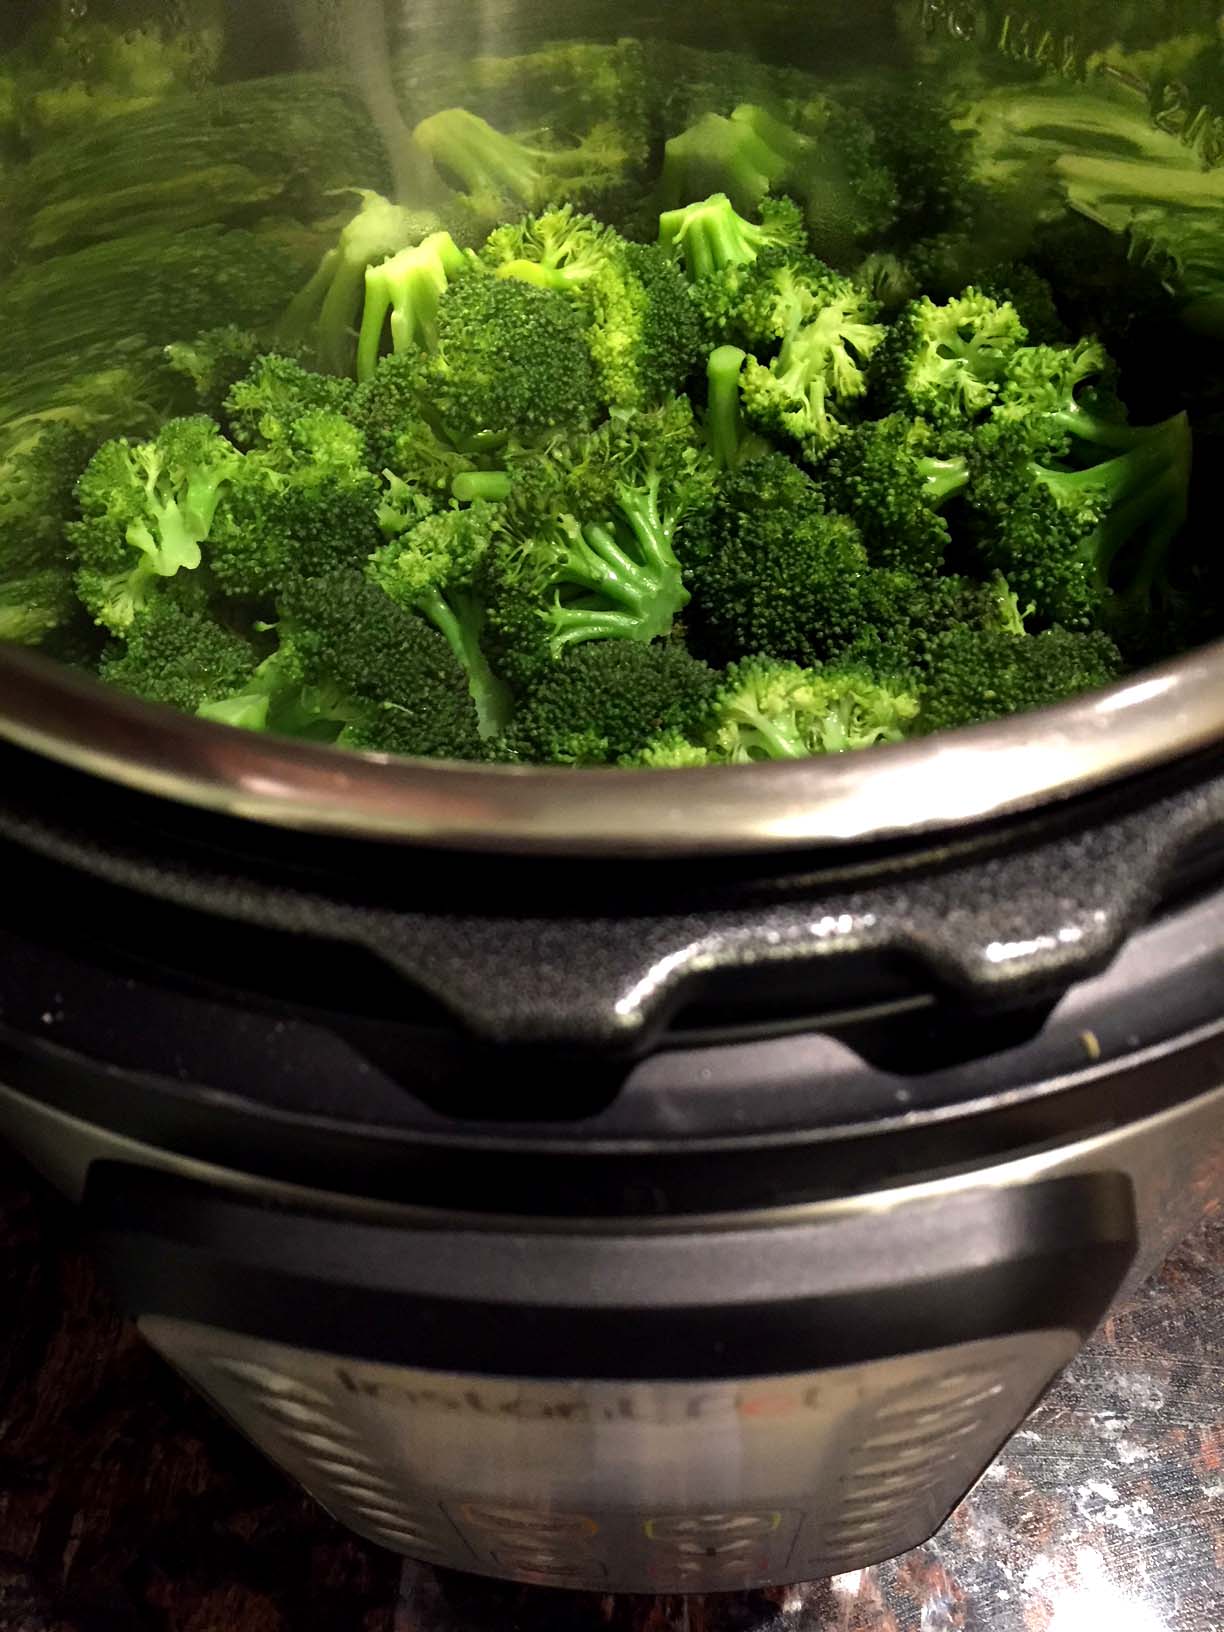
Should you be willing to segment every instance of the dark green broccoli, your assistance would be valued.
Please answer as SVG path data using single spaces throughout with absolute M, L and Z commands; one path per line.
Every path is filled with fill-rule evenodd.
M 483 649 L 485 610 L 477 585 L 492 538 L 493 517 L 488 505 L 479 500 L 466 509 L 452 508 L 421 517 L 404 483 L 392 479 L 380 515 L 381 529 L 390 541 L 373 556 L 369 575 L 394 602 L 428 618 L 448 642 L 466 675 L 483 737 L 493 737 L 505 726 L 512 711 L 509 689 L 493 672 Z
M 65 528 L 74 511 L 75 485 L 91 446 L 86 436 L 69 422 L 46 418 L 6 427 L 0 454 L 0 642 L 36 645 L 72 619 L 77 605 L 65 540 Z
M 818 482 L 832 508 L 852 518 L 859 528 L 871 563 L 923 576 L 941 570 L 951 534 L 940 509 L 968 483 L 968 460 L 953 437 L 947 449 L 922 421 L 895 415 L 854 427 L 832 445 L 817 467 Z
M 709 710 L 718 682 L 716 674 L 675 643 L 610 641 L 575 647 L 546 670 L 516 715 L 501 746 L 504 757 L 539 763 L 587 766 L 633 761 L 658 737 L 673 732 L 682 736 L 694 729 Z
M 694 593 L 690 627 L 704 654 L 717 662 L 733 661 L 748 652 L 811 667 L 852 645 L 864 625 L 863 587 L 870 569 L 861 536 L 851 520 L 827 512 L 818 489 L 799 467 L 779 454 L 756 458 L 723 478 L 714 511 L 686 548 L 686 580 Z
M 358 388 L 349 415 L 365 436 L 371 469 L 396 475 L 418 502 L 423 514 L 449 503 L 457 477 L 480 468 L 477 453 L 460 451 L 442 432 L 430 405 L 427 364 L 420 354 L 406 353 L 383 357 L 370 380 Z M 505 458 L 505 448 L 494 450 L 491 458 Z
M 279 647 L 242 690 L 199 711 L 204 717 L 241 727 L 342 743 L 349 747 L 421 757 L 474 760 L 485 756 L 465 675 L 445 639 L 423 619 L 399 607 L 359 569 L 343 568 L 318 578 L 297 582 L 283 598 L 276 633 Z
M 1056 627 L 1035 635 L 980 631 L 966 627 L 948 632 L 935 645 L 921 691 L 920 730 L 927 734 L 1046 707 L 1112 683 L 1124 672 L 1121 655 L 1107 636 L 1100 632 L 1072 632 Z
M 1081 469 L 1033 460 L 1028 426 L 1001 421 L 980 431 L 970 454 L 971 477 L 965 500 L 979 554 L 988 567 L 1001 571 L 1024 602 L 1031 602 L 1038 619 L 1075 629 L 1088 629 L 1117 613 L 1131 617 L 1156 611 L 1167 578 L 1170 547 L 1186 521 L 1192 450 L 1191 432 L 1184 414 L 1132 436 L 1128 450 Z
M 654 407 L 682 389 L 701 351 L 701 335 L 684 279 L 671 257 L 656 247 L 632 243 L 600 223 L 567 207 L 497 229 L 489 238 L 482 255 L 499 275 L 567 294 L 577 302 L 585 317 L 587 339 L 599 382 L 601 400 L 610 408 Z
M 144 615 L 136 621 L 123 644 L 116 642 L 103 655 L 99 673 L 106 682 L 155 703 L 192 713 L 241 689 L 252 676 L 260 660 L 251 642 L 198 607 L 185 606 L 171 595 L 154 595 Z
M 351 415 L 357 397 L 354 383 L 305 369 L 296 359 L 277 354 L 263 354 L 234 384 L 225 399 L 222 416 L 232 441 L 243 449 L 277 449 L 289 443 L 300 419 L 316 414 Z
M 381 540 L 377 520 L 382 488 L 376 476 L 364 466 L 365 446 L 361 432 L 341 414 L 321 410 L 306 413 L 286 424 L 276 421 L 277 441 L 247 453 L 234 470 L 211 531 L 208 562 L 220 586 L 230 595 L 265 600 L 297 579 L 322 576 L 336 568 L 363 563 Z
M 554 457 L 524 469 L 496 521 L 496 537 L 489 568 L 489 618 L 498 661 L 516 684 L 574 644 L 603 639 L 647 642 L 666 636 L 689 600 L 676 552 L 678 535 L 693 516 L 704 514 L 712 496 L 715 473 L 686 399 L 649 413 L 613 420 L 580 444 L 558 447 Z
M 874 375 L 877 392 L 886 409 L 913 415 L 939 427 L 969 424 L 984 416 L 998 400 L 1000 386 L 1015 352 L 1024 345 L 1028 335 L 1015 310 L 971 289 L 940 306 L 926 297 L 910 305 L 893 324 L 876 357 Z
M 76 584 L 81 600 L 97 622 L 119 636 L 126 634 L 147 604 L 158 582 L 198 568 L 227 484 L 233 480 L 242 458 L 210 419 L 199 417 L 168 421 L 154 441 L 136 444 L 123 439 L 109 441 L 94 455 L 76 487 L 82 520 L 68 524 L 65 532 L 78 565 Z

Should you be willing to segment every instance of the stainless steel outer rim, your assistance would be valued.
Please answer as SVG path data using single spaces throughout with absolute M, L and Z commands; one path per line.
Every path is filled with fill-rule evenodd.
M 0 738 L 123 787 L 275 827 L 334 836 L 519 854 L 615 857 L 750 853 L 903 838 L 1030 810 L 1196 752 L 1224 739 L 1224 641 L 1048 711 L 863 753 L 796 763 L 673 771 L 558 770 L 398 761 L 244 732 L 145 704 L 31 652 L 0 647 Z

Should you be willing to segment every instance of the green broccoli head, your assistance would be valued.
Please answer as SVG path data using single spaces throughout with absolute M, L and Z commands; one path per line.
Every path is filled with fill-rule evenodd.
M 1192 453 L 1191 433 L 1185 415 L 1181 415 L 1133 436 L 1127 450 L 1086 466 L 1068 467 L 1032 458 L 1032 434 L 1026 423 L 1002 420 L 984 428 L 972 444 L 966 505 L 971 533 L 985 565 L 1001 572 L 1041 620 L 1084 630 L 1116 616 L 1156 616 L 1168 578 L 1170 548 L 1186 521 Z
M 641 643 L 612 641 L 574 647 L 544 672 L 520 708 L 504 739 L 505 756 L 537 763 L 568 765 L 604 765 L 633 760 L 663 733 L 691 733 L 709 709 L 718 682 L 713 672 L 674 642 Z
M 432 409 L 451 440 L 460 446 L 511 441 L 533 443 L 592 424 L 598 413 L 597 392 L 581 314 L 567 296 L 515 280 L 475 274 L 452 285 L 438 305 L 437 346 L 430 359 L 424 384 Z
M 828 449 L 817 470 L 819 484 L 832 508 L 851 517 L 858 526 L 872 564 L 922 576 L 939 572 L 950 541 L 950 530 L 940 508 L 968 484 L 968 461 L 955 436 L 941 439 L 922 422 L 895 415 L 882 420 L 866 422 L 850 429 Z
M 341 414 L 315 409 L 286 424 L 277 421 L 277 442 L 246 454 L 234 472 L 213 526 L 208 559 L 219 585 L 229 594 L 261 600 L 272 596 L 295 579 L 321 576 L 341 566 L 363 562 L 379 542 L 377 516 L 381 493 L 379 479 L 365 467 L 365 443 L 360 430 Z
M 582 314 L 602 401 L 609 408 L 630 409 L 657 405 L 682 388 L 702 349 L 699 327 L 684 278 L 671 258 L 656 247 L 631 243 L 593 218 L 564 207 L 494 231 L 482 253 L 497 275 L 571 296 Z
M 1016 310 L 972 289 L 940 306 L 927 297 L 911 304 L 893 324 L 877 358 L 875 373 L 879 394 L 887 408 L 921 418 L 936 426 L 968 425 L 981 419 L 996 403 L 1011 359 L 1028 337 Z
M 862 667 L 850 665 L 810 669 L 793 663 L 758 657 L 734 662 L 723 675 L 710 713 L 698 732 L 712 762 L 735 763 L 803 758 L 860 749 L 904 738 L 920 711 L 916 691 L 900 683 L 882 685 Z
M 918 727 L 927 734 L 1054 705 L 1081 693 L 1106 687 L 1123 673 L 1122 657 L 1110 639 L 1100 631 L 1075 632 L 1056 627 L 1034 635 L 978 630 L 967 626 L 947 632 L 934 646 L 921 691 L 922 704 Z
M 864 623 L 863 585 L 869 569 L 862 538 L 852 521 L 827 511 L 817 488 L 797 466 L 781 455 L 771 454 L 751 461 L 723 478 L 715 508 L 685 555 L 690 564 L 686 576 L 693 595 L 691 629 L 702 648 L 715 662 L 733 661 L 748 652 L 811 667 L 852 645 Z
M 351 414 L 356 396 L 354 383 L 314 372 L 289 356 L 274 353 L 259 355 L 251 366 L 232 386 L 224 401 L 224 419 L 231 438 L 240 448 L 267 449 L 283 447 L 292 441 L 296 425 L 306 415 L 321 413 L 337 415 Z
M 239 468 L 242 458 L 210 419 L 198 417 L 168 421 L 154 441 L 136 444 L 122 439 L 103 444 L 83 473 L 76 489 L 82 518 L 64 529 L 78 564 L 77 587 L 80 598 L 99 624 L 122 636 L 146 606 L 158 581 L 198 569 L 224 492 Z
M 185 606 L 173 595 L 153 594 L 144 615 L 136 621 L 123 644 L 116 643 L 104 653 L 100 669 L 103 681 L 150 701 L 192 713 L 239 690 L 251 679 L 259 660 L 252 643 L 199 607 Z

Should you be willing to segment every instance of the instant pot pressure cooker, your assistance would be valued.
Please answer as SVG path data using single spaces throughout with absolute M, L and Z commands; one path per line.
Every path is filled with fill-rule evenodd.
M 882 1560 L 929 1538 L 1114 1303 L 1146 1277 L 1224 1189 L 1224 650 L 1215 646 L 1048 713 L 825 762 L 673 772 L 571 772 L 397 763 L 233 731 L 145 706 L 39 655 L 0 651 L 0 1132 L 74 1202 L 146 1339 L 280 1465 L 355 1531 L 415 1558 L 526 1582 L 615 1591 L 707 1591 L 818 1577 Z M 737 33 L 736 7 L 663 5 L 564 18 L 572 33 L 652 32 L 804 56 L 809 33 L 851 54 L 865 23 L 821 8 L 764 6 L 759 42 Z M 382 13 L 351 0 L 342 56 L 387 124 Z M 508 52 L 544 23 L 496 2 L 464 7 L 463 47 Z M 873 30 L 962 39 L 970 11 L 877 8 Z M 295 29 L 270 10 L 258 39 L 286 52 L 329 38 L 322 9 L 299 7 Z M 455 8 L 408 5 L 409 38 L 456 32 Z

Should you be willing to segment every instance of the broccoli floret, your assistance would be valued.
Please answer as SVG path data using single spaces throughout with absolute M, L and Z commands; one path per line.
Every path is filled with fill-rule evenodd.
M 895 322 L 877 356 L 875 374 L 879 394 L 886 407 L 923 419 L 936 426 L 967 424 L 979 419 L 994 405 L 1013 354 L 1025 343 L 1028 335 L 1015 309 L 972 290 L 940 306 L 927 296 L 909 306 Z
M 462 107 L 444 109 L 416 125 L 414 141 L 427 153 L 443 177 L 458 187 L 474 220 L 490 227 L 523 209 L 536 210 L 559 204 L 588 205 L 615 190 L 625 172 L 638 159 L 637 145 L 621 125 L 604 121 L 588 129 L 580 143 L 570 148 L 548 147 L 496 131 L 486 120 Z
M 915 238 L 958 231 L 970 223 L 978 196 L 973 173 L 973 137 L 954 125 L 954 109 L 927 83 L 889 81 L 859 98 L 856 104 L 871 126 L 877 157 L 892 176 L 896 190 L 896 219 L 890 237 L 902 253 Z
M 979 293 L 997 302 L 1014 307 L 1032 345 L 1064 345 L 1071 338 L 1059 310 L 1053 288 L 1048 280 L 1033 268 L 1018 261 L 986 269 L 974 282 Z
M 703 513 L 710 503 L 715 474 L 686 398 L 638 416 L 619 416 L 580 444 L 557 447 L 552 457 L 522 471 L 496 521 L 495 548 L 490 558 L 490 624 L 500 664 L 516 684 L 575 644 L 603 639 L 647 642 L 666 636 L 689 599 L 677 557 L 677 538 L 692 516 Z
M 122 438 L 104 444 L 82 474 L 76 491 L 83 519 L 69 524 L 65 531 L 79 565 L 76 580 L 79 597 L 99 624 L 122 636 L 131 628 L 159 580 L 197 569 L 226 486 L 233 479 L 242 458 L 210 419 L 199 417 L 168 421 L 154 441 L 136 444 Z
M 392 347 L 396 354 L 437 347 L 437 324 L 440 301 L 453 281 L 470 267 L 467 259 L 448 232 L 437 232 L 392 258 L 368 267 L 364 273 L 365 293 L 362 323 L 357 349 L 357 378 L 364 383 L 372 377 L 381 355 L 389 316 Z
M 767 364 L 750 357 L 744 372 L 742 387 L 745 412 L 762 433 L 775 439 L 794 441 L 813 452 L 833 441 L 868 390 L 868 364 L 885 337 L 885 328 L 874 321 L 876 310 L 867 296 L 848 282 L 784 335 L 779 353 Z M 787 278 L 770 308 L 776 322 L 791 322 L 810 296 L 808 288 Z
M 1099 341 L 1083 340 L 1074 345 L 1022 347 L 1013 354 L 1001 384 L 995 417 L 1026 427 L 1035 451 L 1063 452 L 1069 444 L 1087 444 L 1091 458 L 1099 448 L 1127 450 L 1146 438 L 1147 432 L 1128 425 L 1125 409 L 1111 390 L 1115 366 Z
M 799 251 L 803 246 L 802 226 L 791 209 L 774 209 L 758 226 L 739 214 L 726 193 L 716 193 L 700 201 L 663 213 L 659 223 L 659 246 L 669 254 L 683 261 L 690 282 L 725 273 L 729 268 L 752 264 L 764 250 L 775 246 Z
M 1068 468 L 1032 459 L 1030 430 L 1022 423 L 997 422 L 980 433 L 971 455 L 971 478 L 965 501 L 982 560 L 1005 575 L 1022 600 L 1032 603 L 1039 620 L 1087 629 L 1116 613 L 1147 615 L 1155 606 L 1167 580 L 1169 548 L 1185 522 L 1192 453 L 1191 433 L 1184 414 L 1132 435 L 1128 450 L 1083 468 Z
M 922 688 L 919 729 L 927 734 L 1050 706 L 1081 693 L 1108 686 L 1124 672 L 1121 656 L 1109 638 L 1101 632 L 1072 632 L 1056 627 L 1035 635 L 982 631 L 966 627 L 948 632 L 936 643 Z
M 900 685 L 882 686 L 863 669 L 853 666 L 810 669 L 766 658 L 751 658 L 732 664 L 723 675 L 709 715 L 697 732 L 712 761 L 727 763 L 796 759 L 860 749 L 903 739 L 919 712 L 918 695 Z
M 898 213 L 898 187 L 878 147 L 875 132 L 859 113 L 829 98 L 816 98 L 797 107 L 795 123 L 811 145 L 801 157 L 795 156 L 785 189 L 803 202 L 811 246 L 817 255 L 842 269 L 853 265 L 861 253 L 860 246 L 886 239 Z M 757 109 L 753 115 L 755 129 L 763 130 L 763 114 Z
M 575 647 L 548 670 L 532 690 L 508 730 L 503 747 L 505 756 L 531 762 L 583 766 L 633 762 L 659 737 L 672 732 L 682 738 L 695 729 L 709 709 L 718 682 L 715 674 L 676 643 L 610 641 Z
M 434 236 L 440 224 L 434 216 L 395 205 L 378 193 L 357 189 L 362 207 L 341 231 L 336 244 L 325 253 L 313 277 L 292 302 L 280 325 L 278 337 L 286 345 L 311 345 L 322 367 L 336 375 L 350 375 L 354 362 L 357 322 L 361 313 L 369 269 Z
M 72 619 L 77 603 L 65 547 L 65 526 L 73 512 L 75 487 L 89 450 L 89 440 L 73 424 L 46 418 L 7 428 L 0 457 L 0 642 L 36 645 Z
M 251 371 L 257 360 L 268 350 L 265 341 L 253 331 L 232 324 L 203 332 L 190 342 L 175 342 L 165 348 L 166 359 L 172 371 L 188 383 L 191 390 L 193 410 L 218 419 L 223 415 L 227 399 L 233 390 Z
M 247 454 L 235 469 L 212 530 L 208 560 L 219 584 L 228 594 L 257 599 L 271 596 L 295 579 L 321 576 L 338 567 L 364 561 L 380 541 L 376 518 L 381 494 L 379 479 L 364 466 L 365 446 L 361 432 L 342 415 L 321 410 L 306 413 L 285 425 L 277 421 L 277 441 Z
M 818 481 L 832 507 L 852 518 L 858 526 L 872 564 L 921 575 L 939 572 L 950 540 L 949 526 L 939 510 L 968 483 L 968 463 L 964 452 L 955 448 L 941 449 L 939 439 L 921 422 L 898 415 L 856 426 L 834 443 L 818 466 Z
M 587 321 L 587 337 L 604 404 L 611 408 L 653 407 L 681 390 L 700 352 L 701 340 L 697 316 L 689 300 L 686 282 L 671 258 L 656 247 L 631 243 L 602 224 L 567 207 L 500 228 L 491 235 L 482 254 L 498 275 L 567 294 L 578 303 Z
M 794 463 L 779 454 L 771 454 L 751 461 L 722 479 L 716 507 L 705 526 L 686 549 L 687 579 L 693 594 L 691 633 L 713 662 L 732 661 L 749 652 L 810 667 L 850 647 L 864 624 L 863 584 L 868 572 L 867 554 L 854 523 L 827 511 L 816 486 Z
M 491 541 L 492 513 L 482 500 L 465 509 L 451 508 L 421 519 L 403 483 L 392 478 L 380 516 L 381 529 L 391 541 L 374 555 L 369 575 L 396 603 L 428 618 L 445 638 L 465 671 L 483 737 L 493 737 L 504 728 L 512 710 L 509 689 L 492 671 L 482 645 L 486 611 L 476 587 Z
M 297 423 L 308 414 L 347 415 L 352 409 L 357 391 L 353 383 L 311 371 L 290 357 L 270 353 L 259 357 L 252 368 L 233 386 L 224 403 L 223 418 L 232 441 L 243 449 L 275 449 L 290 443 Z
M 259 660 L 252 644 L 203 610 L 184 606 L 170 595 L 153 597 L 145 614 L 134 624 L 124 644 L 117 643 L 103 655 L 100 671 L 103 680 L 148 701 L 191 712 L 235 692 L 248 682 Z
M 284 595 L 277 627 L 278 648 L 239 693 L 199 710 L 205 717 L 245 728 L 333 741 L 352 748 L 432 758 L 476 760 L 485 757 L 463 671 L 443 637 L 420 617 L 399 607 L 359 569 L 344 568 L 308 581 L 299 581 Z
M 437 308 L 437 347 L 429 361 L 426 387 L 432 407 L 449 438 L 461 446 L 482 438 L 533 443 L 563 431 L 571 434 L 592 423 L 598 412 L 597 394 L 581 313 L 566 296 L 510 279 L 477 274 L 453 284 Z

